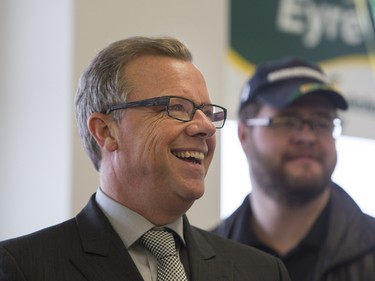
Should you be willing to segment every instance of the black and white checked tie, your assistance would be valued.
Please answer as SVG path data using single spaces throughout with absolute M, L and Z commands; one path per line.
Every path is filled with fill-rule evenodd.
M 161 230 L 151 229 L 144 234 L 141 238 L 142 242 L 157 259 L 158 263 L 157 281 L 187 281 L 187 279 L 182 263 L 177 255 L 176 246 L 173 234 L 165 230 Z

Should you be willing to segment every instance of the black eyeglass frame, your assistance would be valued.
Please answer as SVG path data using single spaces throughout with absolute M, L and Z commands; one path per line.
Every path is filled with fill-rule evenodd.
M 222 121 L 222 126 L 214 126 L 218 129 L 222 129 L 224 125 L 226 120 L 227 114 L 227 109 L 221 106 L 214 104 L 205 104 L 197 105 L 192 101 L 186 98 L 179 96 L 159 96 L 161 97 L 156 97 L 138 101 L 128 102 L 123 103 L 109 106 L 109 107 L 104 114 L 109 114 L 114 111 L 129 108 L 143 107 L 160 106 L 166 106 L 165 111 L 167 112 L 168 116 L 172 118 L 183 122 L 187 122 L 191 121 L 194 117 L 196 110 L 202 110 L 207 106 L 209 106 L 223 110 L 217 113 L 223 113 L 223 118 L 217 121 Z M 189 102 L 193 105 L 193 110 L 190 115 L 188 119 L 182 119 L 171 115 L 169 110 L 170 102 L 170 98 L 175 98 L 182 99 Z M 205 114 L 211 121 L 214 125 L 215 120 L 212 117 Z M 214 116 L 220 116 L 217 114 L 213 113 Z

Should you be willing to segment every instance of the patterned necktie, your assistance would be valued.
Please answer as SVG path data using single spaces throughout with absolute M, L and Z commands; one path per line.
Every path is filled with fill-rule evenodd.
M 183 266 L 177 254 L 175 242 L 173 234 L 165 230 L 161 230 L 151 229 L 144 234 L 141 238 L 142 242 L 157 259 L 158 263 L 157 281 L 188 281 Z

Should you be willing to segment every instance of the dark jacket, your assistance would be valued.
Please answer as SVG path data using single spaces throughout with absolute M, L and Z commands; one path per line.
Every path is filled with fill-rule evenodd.
M 315 273 L 312 280 L 317 281 L 375 281 L 375 218 L 364 214 L 350 196 L 339 186 L 333 184 L 330 202 L 330 213 L 328 231 L 326 239 L 321 251 Z M 240 233 L 239 229 L 245 227 L 249 226 L 242 221 L 248 221 L 250 200 L 245 200 L 243 204 L 229 217 L 225 220 L 216 228 L 214 232 L 224 237 L 236 240 L 235 233 Z
M 6 241 L 0 243 L 0 281 L 7 281 L 103 281 L 144 281 L 123 243 L 92 197 L 87 206 L 74 218 L 63 223 L 26 236 Z M 184 233 L 187 249 L 191 280 L 213 281 L 222 280 L 242 281 L 246 280 L 261 281 L 273 281 L 290 280 L 281 261 L 256 249 L 239 244 L 191 226 L 184 216 Z

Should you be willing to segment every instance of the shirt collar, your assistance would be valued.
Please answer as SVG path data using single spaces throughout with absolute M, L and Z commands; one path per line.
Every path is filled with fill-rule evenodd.
M 99 187 L 96 193 L 95 198 L 100 208 L 104 213 L 109 220 L 111 224 L 122 240 L 124 244 L 127 248 L 131 247 L 144 233 L 155 226 L 149 221 L 145 218 L 121 204 L 111 198 L 102 191 L 100 187 Z M 174 231 L 180 238 L 183 244 L 185 245 L 185 242 L 183 232 L 183 221 L 181 216 L 180 218 L 170 224 L 163 226 Z
M 320 214 L 308 233 L 300 242 L 295 249 L 291 250 L 291 253 L 301 247 L 313 247 L 320 248 L 323 244 L 327 235 L 330 209 L 330 199 L 327 204 Z M 268 252 L 274 252 L 269 247 L 265 245 L 257 238 L 255 234 L 250 227 L 242 228 L 242 231 L 237 235 L 241 238 L 242 242 L 245 241 L 249 244 Z M 247 217 L 252 216 L 250 199 L 249 202 L 246 206 L 246 211 Z

